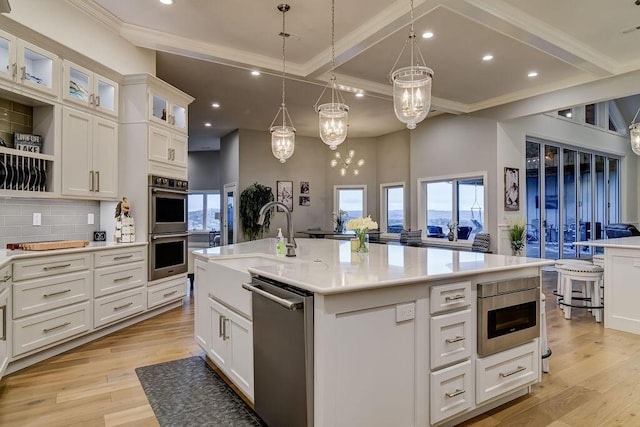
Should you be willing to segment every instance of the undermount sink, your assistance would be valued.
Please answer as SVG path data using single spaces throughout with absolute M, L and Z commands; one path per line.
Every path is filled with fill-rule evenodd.
M 284 264 L 290 264 L 294 262 L 293 260 L 289 260 L 285 258 L 280 258 L 265 256 L 246 256 L 248 257 L 243 257 L 223 259 L 216 259 L 215 262 L 220 265 L 246 272 L 248 268 L 263 267 Z

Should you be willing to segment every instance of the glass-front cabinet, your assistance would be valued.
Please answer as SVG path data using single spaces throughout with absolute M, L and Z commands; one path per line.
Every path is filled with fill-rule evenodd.
M 65 60 L 64 63 L 64 77 L 63 98 L 68 101 L 114 116 L 118 116 L 118 97 L 119 85 L 115 82 L 76 64 Z
M 187 118 L 187 110 L 186 106 L 181 105 L 163 94 L 152 91 L 150 93 L 150 104 L 151 106 L 149 119 L 155 122 L 164 124 L 186 133 L 188 123 Z
M 59 58 L 53 54 L 5 32 L 0 31 L 0 78 L 10 81 L 52 96 L 57 96 L 59 73 Z

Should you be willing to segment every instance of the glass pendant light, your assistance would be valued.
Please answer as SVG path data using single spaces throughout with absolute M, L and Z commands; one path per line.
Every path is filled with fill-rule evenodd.
M 290 10 L 289 4 L 281 4 L 277 6 L 278 10 L 282 12 L 282 30 L 281 34 L 282 38 L 282 101 L 281 106 L 270 127 L 272 154 L 283 163 L 293 155 L 295 147 L 295 129 L 287 110 L 285 102 L 285 44 L 286 38 L 290 35 L 285 32 L 285 13 Z M 282 113 L 282 125 L 274 125 Z
M 636 155 L 640 155 L 640 123 L 634 123 L 640 112 L 640 107 L 635 115 L 629 128 L 630 132 L 630 139 L 632 150 Z
M 334 157 L 330 161 L 330 166 L 333 168 L 340 166 L 340 169 L 339 169 L 341 176 L 346 176 L 347 172 L 351 166 L 353 175 L 358 176 L 360 172 L 359 168 L 362 168 L 365 164 L 365 159 L 354 160 L 355 154 L 355 149 L 346 150 L 346 154 L 344 159 L 342 155 L 339 151 L 334 152 Z
M 390 80 L 393 85 L 394 110 L 397 118 L 402 122 L 406 124 L 408 129 L 415 129 L 417 124 L 426 118 L 431 106 L 431 90 L 433 74 L 433 70 L 427 67 L 418 46 L 414 29 L 414 19 L 413 0 L 411 0 L 410 30 L 409 36 L 391 70 L 394 70 L 406 48 L 410 44 L 410 65 L 390 72 Z
M 349 108 L 345 103 L 343 98 L 337 87 L 335 73 L 335 46 L 334 42 L 335 16 L 335 0 L 332 0 L 332 8 L 331 12 L 332 18 L 331 43 L 332 59 L 331 78 L 328 84 L 324 89 L 314 107 L 319 115 L 319 131 L 321 140 L 328 145 L 331 150 L 335 150 L 346 138 L 348 129 L 348 116 Z M 328 87 L 331 91 L 331 101 L 322 105 L 318 105 Z

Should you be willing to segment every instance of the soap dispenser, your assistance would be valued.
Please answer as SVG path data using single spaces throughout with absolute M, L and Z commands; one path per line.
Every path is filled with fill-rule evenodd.
M 276 254 L 279 256 L 284 256 L 285 254 L 285 246 L 284 237 L 282 233 L 281 228 L 278 228 L 278 232 L 276 238 Z

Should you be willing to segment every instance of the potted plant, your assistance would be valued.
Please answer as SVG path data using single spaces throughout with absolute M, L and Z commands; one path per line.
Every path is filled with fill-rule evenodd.
M 256 182 L 245 189 L 240 196 L 240 200 L 239 213 L 244 236 L 251 240 L 255 240 L 262 237 L 263 232 L 269 230 L 271 210 L 266 213 L 265 219 L 263 225 L 257 224 L 260 210 L 265 204 L 274 200 L 274 196 L 271 188 L 260 184 Z
M 522 252 L 525 247 L 526 231 L 526 223 L 524 217 L 518 217 L 511 222 L 509 226 L 509 236 L 512 253 L 515 256 L 521 256 Z

